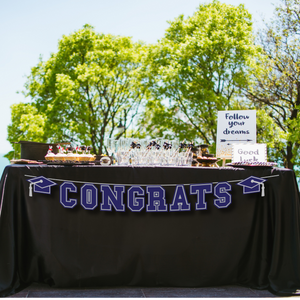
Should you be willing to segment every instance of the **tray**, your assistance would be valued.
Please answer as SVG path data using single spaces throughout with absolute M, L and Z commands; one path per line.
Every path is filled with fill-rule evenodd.
M 95 163 L 95 161 L 79 161 L 81 162 L 77 161 L 47 161 L 47 165 L 94 165 Z
M 9 163 L 14 164 L 43 164 L 43 162 L 38 161 L 34 160 L 22 159 L 13 159 L 9 161 L 11 162 Z
M 229 163 L 225 164 L 228 166 L 237 167 L 245 167 L 266 168 L 272 168 L 278 165 L 274 162 L 253 162 L 249 163 L 243 162 L 235 162 L 233 163 Z

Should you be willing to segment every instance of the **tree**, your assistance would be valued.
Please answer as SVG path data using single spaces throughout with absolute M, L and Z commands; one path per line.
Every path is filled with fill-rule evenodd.
M 282 0 L 280 5 L 276 8 L 273 20 L 264 29 L 259 32 L 258 39 L 264 53 L 259 62 L 260 67 L 253 76 L 253 85 L 249 88 L 245 90 L 247 97 L 252 100 L 258 108 L 264 109 L 280 129 L 282 137 L 281 144 L 276 144 L 277 154 L 284 162 L 284 166 L 291 169 L 296 165 L 299 165 L 299 141 L 300 136 L 299 132 L 300 118 L 299 114 L 300 102 L 300 42 L 299 38 L 300 30 L 300 0 Z
M 166 136 L 192 140 L 198 137 L 205 143 L 214 143 L 216 139 L 217 110 L 235 109 L 241 106 L 236 97 L 240 94 L 240 87 L 246 86 L 247 80 L 255 62 L 255 58 L 260 49 L 254 45 L 251 16 L 243 5 L 235 6 L 223 4 L 218 1 L 214 1 L 208 4 L 201 4 L 193 16 L 186 19 L 181 15 L 173 21 L 169 22 L 170 26 L 167 30 L 163 39 L 156 45 L 149 46 L 148 74 L 152 85 L 152 99 L 147 104 L 145 113 L 141 120 L 141 134 L 151 131 L 153 136 L 165 134 Z
M 89 25 L 85 25 L 84 28 L 62 38 L 59 42 L 57 53 L 53 53 L 47 61 L 40 60 L 39 64 L 33 68 L 27 82 L 25 95 L 31 98 L 39 114 L 46 116 L 44 127 L 44 135 L 47 136 L 48 142 L 54 142 L 72 140 L 85 144 L 91 145 L 95 154 L 101 154 L 105 137 L 116 134 L 115 130 L 121 120 L 127 129 L 138 111 L 139 106 L 145 97 L 146 89 L 146 80 L 143 75 L 141 66 L 145 55 L 145 47 L 141 42 L 135 43 L 127 37 L 99 34 Z
M 27 140 L 37 142 L 44 142 L 47 140 L 44 129 L 47 118 L 44 114 L 40 114 L 35 106 L 30 104 L 21 103 L 17 104 L 13 104 L 11 107 L 11 117 L 12 123 L 8 127 L 8 141 L 13 145 L 14 151 L 11 151 L 4 156 L 10 160 L 14 157 L 19 158 L 20 156 L 20 146 L 13 143 L 23 140 Z

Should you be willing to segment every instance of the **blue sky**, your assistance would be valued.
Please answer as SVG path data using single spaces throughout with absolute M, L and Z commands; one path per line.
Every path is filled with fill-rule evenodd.
M 86 23 L 91 24 L 97 32 L 108 33 L 118 35 L 131 36 L 135 41 L 142 40 L 147 43 L 154 43 L 163 36 L 168 25 L 167 21 L 172 20 L 180 14 L 187 16 L 192 15 L 200 4 L 209 1 L 197 0 L 73 0 L 53 0 L 49 1 L 33 0 L 22 0 L 6 1 L 2 0 L 0 4 L 0 35 L 1 39 L 0 56 L 0 99 L 1 103 L 0 116 L 0 154 L 6 153 L 12 149 L 10 145 L 6 140 L 7 136 L 7 127 L 10 122 L 10 106 L 15 103 L 28 102 L 21 93 L 17 95 L 16 91 L 22 91 L 27 76 L 30 72 L 31 68 L 37 64 L 40 56 L 45 60 L 49 58 L 51 52 L 56 52 L 58 42 L 61 37 L 81 28 Z M 274 4 L 278 4 L 280 0 L 223 0 L 224 3 L 236 5 L 243 3 L 253 16 L 254 23 L 256 28 L 262 26 L 262 17 L 268 20 L 273 16 Z

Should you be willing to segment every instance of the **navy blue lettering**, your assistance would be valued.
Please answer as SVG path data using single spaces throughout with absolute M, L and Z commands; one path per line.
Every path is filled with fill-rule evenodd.
M 147 212 L 153 212 L 157 211 L 161 212 L 164 211 L 168 211 L 168 209 L 166 203 L 165 194 L 165 190 L 160 186 L 147 186 L 148 202 L 146 209 Z
M 92 210 L 96 208 L 98 204 L 98 191 L 96 187 L 92 184 L 85 184 L 81 189 L 81 205 L 87 210 Z
M 123 195 L 125 191 L 125 187 L 123 186 L 114 186 L 114 190 L 113 192 L 109 185 L 101 185 L 102 198 L 101 209 L 101 210 L 106 211 L 111 211 L 112 209 L 112 205 L 113 205 L 116 211 L 120 211 L 124 212 L 125 210 L 125 206 L 123 203 Z
M 139 186 L 133 186 L 127 190 L 127 199 L 128 203 L 127 204 L 129 209 L 134 212 L 138 212 L 142 210 L 144 208 L 145 204 L 144 194 L 145 194 L 143 189 Z
M 170 211 L 190 211 L 191 208 L 189 203 L 188 202 L 184 187 L 183 185 L 177 185 L 176 188 L 174 195 L 172 204 L 170 206 Z
M 212 184 L 208 184 L 196 184 L 190 185 L 190 194 L 197 194 L 197 197 L 196 210 L 206 210 L 207 208 L 207 204 L 205 200 L 205 194 L 208 193 L 212 193 Z
M 71 182 L 64 182 L 60 187 L 60 203 L 66 208 L 72 208 L 76 206 L 77 204 L 77 199 L 68 199 L 68 192 L 71 192 L 76 193 L 77 191 L 77 187 Z
M 219 208 L 224 208 L 228 207 L 231 203 L 231 195 L 226 191 L 231 191 L 231 186 L 229 183 L 225 182 L 221 182 L 216 185 L 214 189 L 214 195 L 219 198 L 214 200 L 214 205 Z

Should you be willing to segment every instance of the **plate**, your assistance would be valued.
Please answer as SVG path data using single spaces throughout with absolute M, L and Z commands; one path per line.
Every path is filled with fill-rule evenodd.
M 35 161 L 36 160 L 20 159 L 13 159 L 9 161 L 11 162 L 9 163 L 14 164 L 43 164 L 43 162 Z
M 277 163 L 273 162 L 240 162 L 232 162 L 234 163 L 229 163 L 225 164 L 228 166 L 237 167 L 254 167 L 267 168 L 271 168 L 277 166 Z

